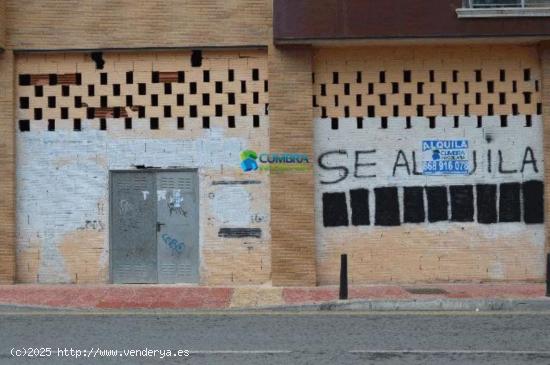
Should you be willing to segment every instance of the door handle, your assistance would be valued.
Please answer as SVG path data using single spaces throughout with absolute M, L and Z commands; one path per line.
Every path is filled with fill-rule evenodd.
M 163 223 L 157 222 L 157 232 L 160 232 L 162 227 L 162 226 L 166 225 Z

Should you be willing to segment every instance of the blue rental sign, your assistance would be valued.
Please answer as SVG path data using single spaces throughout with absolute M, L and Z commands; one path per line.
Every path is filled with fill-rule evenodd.
M 425 140 L 422 142 L 423 162 L 423 175 L 468 175 L 469 171 L 468 151 L 469 147 L 468 140 Z

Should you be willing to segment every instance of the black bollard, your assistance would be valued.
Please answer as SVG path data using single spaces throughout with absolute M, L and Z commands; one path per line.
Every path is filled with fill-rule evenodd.
M 550 254 L 548 254 L 547 257 L 547 267 L 546 286 L 546 296 L 549 297 L 550 297 Z
M 340 283 L 340 289 L 339 296 L 340 300 L 347 300 L 348 298 L 348 283 L 347 262 L 347 255 L 342 253 L 341 258 Z

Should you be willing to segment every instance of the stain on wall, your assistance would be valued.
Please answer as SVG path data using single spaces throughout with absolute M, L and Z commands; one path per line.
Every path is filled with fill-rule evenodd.
M 214 216 L 218 224 L 224 226 L 231 225 L 238 227 L 247 226 L 250 222 L 251 206 L 250 208 L 251 195 L 246 186 L 236 185 L 222 185 L 217 188 L 217 192 L 212 194 L 210 202 Z

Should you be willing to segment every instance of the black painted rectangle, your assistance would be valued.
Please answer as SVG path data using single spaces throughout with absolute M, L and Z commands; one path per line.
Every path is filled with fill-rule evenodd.
M 421 223 L 425 221 L 424 195 L 424 191 L 423 187 L 404 187 L 404 223 Z
M 451 208 L 451 220 L 455 222 L 474 222 L 474 208 L 473 185 L 458 185 L 456 186 L 450 186 Z
M 428 221 L 432 223 L 442 221 L 448 220 L 448 207 L 447 188 L 444 186 L 436 186 L 434 187 L 426 187 L 427 198 L 428 206 Z
M 499 222 L 521 222 L 521 216 L 520 193 L 521 187 L 520 183 L 504 183 L 500 185 L 499 208 Z
M 388 187 L 386 188 L 378 188 L 374 189 L 375 195 L 375 224 L 379 226 L 400 226 L 400 215 L 398 197 L 398 189 L 395 187 Z
M 348 215 L 346 198 L 346 194 L 343 192 L 339 193 L 324 193 L 322 198 L 323 206 L 323 223 L 325 227 L 331 227 L 348 226 L 349 222 Z
M 526 224 L 539 224 L 544 223 L 544 185 L 542 181 L 528 181 L 523 183 L 522 189 L 523 195 L 524 220 Z
M 350 201 L 352 213 L 352 225 L 357 226 L 361 226 L 370 225 L 369 208 L 369 190 L 365 189 L 350 190 Z
M 476 203 L 477 209 L 477 219 L 478 223 L 485 224 L 491 224 L 497 222 L 497 199 L 496 201 L 497 185 L 482 184 L 478 184 L 476 187 L 477 199 Z
M 224 238 L 246 238 L 250 237 L 255 238 L 261 238 L 262 232 L 260 228 L 220 228 L 218 236 Z

